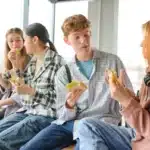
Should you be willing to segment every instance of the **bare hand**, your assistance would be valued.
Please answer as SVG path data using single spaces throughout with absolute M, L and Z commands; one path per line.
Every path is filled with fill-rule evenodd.
M 9 51 L 8 54 L 8 58 L 12 64 L 13 67 L 17 68 L 17 67 L 16 64 L 17 66 L 16 57 L 16 52 L 14 51 Z
M 125 72 L 122 68 L 119 73 L 120 73 L 118 78 L 117 79 L 120 83 L 121 84 L 124 86 L 125 86 L 125 78 L 124 80 L 125 76 Z M 107 70 L 109 69 L 105 70 L 105 80 L 108 85 L 109 83 L 109 70 Z
M 67 98 L 67 103 L 69 106 L 69 107 L 73 108 L 78 100 L 79 98 L 85 90 L 86 89 L 76 88 L 74 89 L 70 92 L 68 93 Z
M 121 68 L 118 80 L 119 82 L 125 89 L 130 96 L 136 100 L 139 101 L 139 99 L 134 92 L 126 87 L 125 78 L 125 71 L 122 69 Z
M 121 70 L 120 75 L 117 81 L 117 82 L 112 81 L 114 80 L 108 79 L 108 81 L 110 89 L 111 97 L 119 102 L 125 107 L 127 106 L 130 100 L 131 99 L 136 96 L 135 95 L 135 94 L 125 87 L 124 82 L 123 76 L 123 72 Z
M 23 79 L 19 77 L 13 77 L 15 78 L 10 78 L 9 81 L 11 82 L 12 86 L 17 87 L 15 86 L 20 86 L 25 84 Z
M 34 89 L 28 85 L 26 84 L 22 84 L 24 85 L 16 86 L 15 89 L 18 94 L 24 94 L 31 95 L 31 96 L 35 95 L 35 89 Z

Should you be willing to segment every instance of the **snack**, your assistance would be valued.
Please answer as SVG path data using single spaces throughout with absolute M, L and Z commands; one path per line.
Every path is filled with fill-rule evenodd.
M 108 70 L 108 77 L 114 82 L 118 82 L 117 74 L 116 71 L 112 70 Z
M 20 49 L 16 49 L 16 54 L 20 54 Z
M 12 76 L 9 80 L 9 81 L 17 86 L 24 84 L 24 80 L 19 77 Z
M 11 83 L 16 84 L 16 77 L 15 76 L 11 76 L 11 78 L 9 80 Z
M 82 82 L 77 81 L 73 80 L 72 82 L 67 84 L 66 87 L 69 91 L 78 86 L 79 86 L 84 89 L 87 89 L 87 86 Z

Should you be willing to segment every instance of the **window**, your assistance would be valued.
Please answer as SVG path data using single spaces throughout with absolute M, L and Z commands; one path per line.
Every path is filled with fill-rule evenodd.
M 52 13 L 53 9 L 53 5 L 47 0 L 30 0 L 29 3 L 29 24 L 34 23 L 36 22 L 41 23 L 46 27 L 50 35 L 50 40 L 51 38 L 51 29 L 53 24 L 53 20 L 52 20 L 53 18 Z
M 64 19 L 68 17 L 69 16 L 76 14 L 82 14 L 86 16 L 87 18 L 88 14 L 88 1 L 79 1 L 77 2 L 64 2 L 56 3 L 55 26 L 55 37 L 54 42 L 58 51 L 61 56 L 63 56 L 68 62 L 71 59 L 74 54 L 74 52 L 68 45 L 64 43 L 63 38 L 63 34 L 61 30 L 61 26 L 64 21 Z
M 127 71 L 132 82 L 134 87 L 135 91 L 138 90 L 141 83 L 141 78 L 144 74 L 144 69 L 145 65 L 143 60 L 141 47 L 140 46 L 142 38 L 142 32 L 141 27 L 143 23 L 150 19 L 150 11 L 149 7 L 150 5 L 150 1 L 148 0 L 142 0 L 144 1 L 138 0 L 120 0 L 119 3 L 119 16 L 118 35 L 118 54 L 124 63 L 127 69 Z
M 4 55 L 2 54 L 4 54 L 5 38 L 6 31 L 10 28 L 14 27 L 18 27 L 22 28 L 23 26 L 23 0 L 12 0 L 14 1 L 8 0 L 3 0 L 2 2 L 1 0 L 0 11 L 1 24 L 0 26 L 1 30 L 0 28 L 0 50 L 2 55 L 0 56 L 2 56 L 0 60 L 0 72 L 3 68 L 3 63 L 4 65 L 3 61 Z

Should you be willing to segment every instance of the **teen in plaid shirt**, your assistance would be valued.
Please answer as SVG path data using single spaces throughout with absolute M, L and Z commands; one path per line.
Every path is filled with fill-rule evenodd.
M 50 124 L 56 117 L 55 101 L 56 97 L 56 93 L 54 87 L 54 80 L 55 74 L 60 67 L 61 67 L 64 62 L 61 56 L 58 55 L 53 44 L 49 41 L 49 37 L 48 32 L 42 24 L 38 23 L 35 23 L 28 26 L 25 31 L 26 36 L 25 37 L 25 46 L 28 54 L 32 54 L 33 56 L 27 70 L 24 74 L 24 82 L 26 83 L 15 87 L 16 93 L 10 98 L 14 101 L 21 101 L 23 106 L 18 112 L 7 117 L 0 121 L 0 150 L 18 150 L 21 146 L 27 142 L 33 137 L 41 130 Z M 45 45 L 48 43 L 50 44 L 50 49 Z

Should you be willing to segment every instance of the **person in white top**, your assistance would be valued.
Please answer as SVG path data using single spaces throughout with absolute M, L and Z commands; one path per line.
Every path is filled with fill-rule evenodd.
M 22 106 L 16 113 L 9 116 L 0 121 L 0 149 L 9 150 L 17 150 L 24 144 L 34 137 L 37 133 L 47 126 L 51 124 L 51 122 L 55 120 L 56 116 L 56 110 L 55 106 L 56 94 L 54 86 L 54 78 L 57 71 L 63 64 L 64 62 L 63 58 L 59 55 L 53 45 L 50 41 L 48 32 L 46 28 L 42 24 L 38 23 L 34 23 L 27 26 L 25 30 L 25 39 L 24 46 L 25 44 L 27 54 L 31 54 L 33 56 L 29 64 L 28 69 L 24 73 L 23 78 L 24 82 L 19 83 L 15 85 L 15 91 L 17 92 L 10 97 L 14 103 L 21 102 Z M 41 67 L 36 66 L 37 62 L 41 62 L 37 64 Z M 47 43 L 50 43 L 48 48 Z

